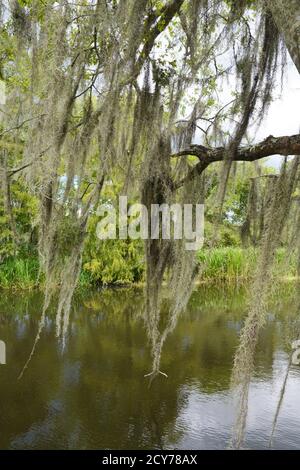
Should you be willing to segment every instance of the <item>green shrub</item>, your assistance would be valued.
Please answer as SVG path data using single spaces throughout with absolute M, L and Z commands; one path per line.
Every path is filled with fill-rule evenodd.
M 84 253 L 83 268 L 81 278 L 83 283 L 88 281 L 93 284 L 126 284 L 137 283 L 143 279 L 144 269 L 144 244 L 142 240 L 133 240 L 129 239 L 121 240 L 99 240 L 96 235 L 96 226 L 99 218 L 95 217 L 91 219 L 89 227 L 89 236 L 86 242 Z

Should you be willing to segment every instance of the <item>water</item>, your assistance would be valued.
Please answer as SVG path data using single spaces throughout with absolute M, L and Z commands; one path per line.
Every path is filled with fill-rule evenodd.
M 17 377 L 29 355 L 37 330 L 42 297 L 38 294 L 3 294 L 0 303 L 0 337 L 7 345 L 7 365 L 0 365 L 0 449 L 222 449 L 228 447 L 234 418 L 234 403 L 229 390 L 231 367 L 239 333 L 246 310 L 244 290 L 234 288 L 207 288 L 201 287 L 193 295 L 187 312 L 180 318 L 176 330 L 167 338 L 161 368 L 169 377 L 160 376 L 150 385 L 143 375 L 151 371 L 151 361 L 143 321 L 140 315 L 142 299 L 139 290 L 106 290 L 77 298 L 71 319 L 67 343 L 64 352 L 55 339 L 54 312 L 50 312 L 35 354 L 23 378 L 18 381 Z M 266 327 L 261 335 L 257 350 L 255 373 L 251 386 L 245 448 L 267 449 L 277 403 L 288 359 L 285 338 L 289 319 L 297 312 L 289 294 L 286 289 L 280 305 L 271 307 Z M 287 449 L 300 448 L 300 368 L 294 365 L 291 369 L 274 439 L 274 448 Z

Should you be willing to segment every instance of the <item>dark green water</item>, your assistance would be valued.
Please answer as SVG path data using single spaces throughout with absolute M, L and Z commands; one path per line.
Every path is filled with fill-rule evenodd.
M 0 303 L 0 337 L 7 345 L 7 365 L 0 365 L 0 449 L 167 449 L 174 448 L 197 449 L 220 449 L 228 447 L 234 416 L 234 404 L 229 389 L 232 362 L 246 308 L 244 291 L 233 288 L 202 288 L 193 293 L 187 312 L 180 318 L 176 330 L 167 338 L 161 368 L 169 377 L 158 377 L 150 386 L 144 375 L 151 370 L 151 360 L 143 322 L 140 315 L 141 293 L 136 290 L 107 290 L 77 298 L 70 322 L 66 347 L 64 351 L 55 339 L 54 313 L 49 315 L 35 354 L 23 378 L 18 381 L 17 377 L 29 354 L 37 331 L 41 302 L 39 294 L 3 294 Z M 266 448 L 288 358 L 285 340 L 287 325 L 297 311 L 285 286 L 280 305 L 271 306 L 267 324 L 261 335 L 257 350 L 255 372 L 250 391 L 249 410 L 245 448 Z M 287 387 L 274 438 L 274 448 L 296 449 L 300 447 L 300 367 L 293 366 L 290 372 Z

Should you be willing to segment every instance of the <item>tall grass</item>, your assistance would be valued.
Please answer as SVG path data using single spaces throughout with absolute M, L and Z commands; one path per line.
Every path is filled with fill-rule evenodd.
M 258 256 L 258 250 L 254 248 L 249 248 L 245 249 L 238 247 L 223 247 L 212 249 L 202 249 L 197 255 L 199 264 L 203 269 L 201 280 L 206 281 L 245 281 L 251 279 L 254 274 Z M 286 252 L 283 248 L 276 251 L 274 270 L 274 275 L 278 277 L 297 277 L 296 260 L 294 259 L 286 261 Z
M 11 258 L 0 264 L 0 287 L 3 289 L 32 289 L 37 286 L 38 280 L 39 264 L 37 258 Z

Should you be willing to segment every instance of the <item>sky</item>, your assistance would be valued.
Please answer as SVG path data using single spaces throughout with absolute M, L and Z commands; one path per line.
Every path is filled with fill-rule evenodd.
M 300 76 L 296 68 L 293 63 L 289 63 L 283 88 L 282 94 L 280 97 L 280 87 L 278 87 L 278 91 L 275 90 L 275 97 L 278 96 L 271 105 L 269 109 L 268 114 L 263 123 L 256 138 L 262 139 L 270 135 L 278 136 L 283 135 L 290 135 L 299 133 L 300 125 Z
M 275 90 L 275 95 L 276 99 L 272 102 L 267 115 L 255 137 L 255 141 L 257 142 L 264 139 L 270 135 L 275 137 L 280 136 L 298 134 L 300 131 L 300 75 L 292 61 L 289 60 L 283 85 L 282 95 L 279 85 L 277 90 Z M 283 158 L 279 156 L 275 156 L 268 159 L 268 164 L 278 167 Z

